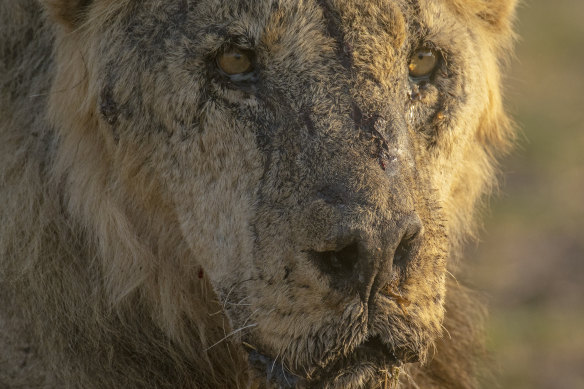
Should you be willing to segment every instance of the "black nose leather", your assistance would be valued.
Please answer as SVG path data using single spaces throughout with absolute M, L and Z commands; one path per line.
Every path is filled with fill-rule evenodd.
M 405 268 L 410 262 L 416 251 L 422 226 L 419 217 L 412 215 L 404 218 L 391 230 L 383 231 L 375 235 L 380 235 L 383 239 L 371 237 L 364 231 L 353 231 L 345 236 L 339 236 L 337 240 L 339 246 L 333 250 L 310 252 L 310 259 L 323 274 L 329 279 L 332 286 L 344 292 L 357 291 L 364 298 L 368 298 L 372 294 L 377 293 L 377 288 L 390 278 L 393 266 Z

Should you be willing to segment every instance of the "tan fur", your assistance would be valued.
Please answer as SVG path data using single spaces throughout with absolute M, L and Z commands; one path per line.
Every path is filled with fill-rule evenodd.
M 229 2 L 214 0 L 135 1 L 1 0 L 0 5 L 0 377 L 0 387 L 95 388 L 238 388 L 287 386 L 292 378 L 298 388 L 374 388 L 388 383 L 382 366 L 354 365 L 332 369 L 370 339 L 381 339 L 402 366 L 399 387 L 476 388 L 483 311 L 471 293 L 450 278 L 463 240 L 473 234 L 476 205 L 494 183 L 495 157 L 509 148 L 513 130 L 502 106 L 500 67 L 512 40 L 511 27 L 515 0 L 328 0 Z M 407 78 L 408 55 L 421 43 L 442 49 L 447 76 L 437 75 L 417 99 L 412 98 L 416 85 Z M 260 79 L 244 86 L 221 76 L 213 59 L 229 43 L 254 50 Z M 353 244 L 360 250 L 352 271 L 342 274 L 324 267 L 325 253 L 340 252 Z M 402 265 L 394 254 L 411 227 L 418 227 L 415 243 Z M 266 359 L 266 372 L 255 368 Z M 265 381 L 276 370 L 282 377 Z

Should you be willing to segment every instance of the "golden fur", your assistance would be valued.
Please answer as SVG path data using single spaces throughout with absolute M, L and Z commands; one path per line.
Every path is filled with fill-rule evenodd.
M 0 0 L 0 387 L 167 388 L 323 387 L 332 388 L 381 387 L 398 378 L 401 387 L 477 388 L 483 310 L 471 293 L 447 275 L 455 272 L 460 243 L 472 233 L 476 204 L 494 183 L 495 157 L 509 148 L 513 130 L 502 106 L 500 67 L 511 46 L 514 0 L 389 0 L 223 1 Z M 257 83 L 238 83 L 217 72 L 213 59 L 228 44 L 252 49 L 261 72 Z M 420 86 L 407 78 L 408 55 L 421 44 L 441 49 L 443 73 Z M 354 361 L 353 353 L 373 338 L 384 343 L 402 374 Z M 346 256 L 352 270 L 326 267 L 327 255 L 347 253 L 352 246 L 360 253 Z M 401 246 L 407 247 L 402 264 L 397 257 Z

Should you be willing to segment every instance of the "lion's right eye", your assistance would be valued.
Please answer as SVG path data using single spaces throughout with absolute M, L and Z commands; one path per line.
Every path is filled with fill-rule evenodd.
M 438 53 L 434 50 L 430 48 L 423 47 L 416 50 L 410 58 L 410 62 L 408 66 L 409 72 L 410 77 L 417 79 L 430 77 L 436 68 L 438 64 Z
M 241 49 L 232 47 L 226 50 L 217 56 L 217 65 L 222 72 L 229 76 L 233 76 L 249 74 L 253 71 L 253 65 L 251 53 Z

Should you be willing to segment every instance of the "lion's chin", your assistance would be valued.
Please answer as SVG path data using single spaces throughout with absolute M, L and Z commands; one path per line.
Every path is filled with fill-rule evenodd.
M 393 376 L 397 377 L 396 366 L 390 364 L 382 366 L 368 362 L 362 362 L 355 365 L 347 367 L 337 372 L 327 380 L 320 381 L 317 383 L 312 383 L 307 387 L 311 388 L 342 389 L 385 388 L 389 388 L 394 379 Z
M 292 388 L 296 389 L 305 388 L 347 389 L 356 388 L 383 387 L 384 383 L 389 385 L 396 375 L 397 369 L 402 363 L 379 338 L 375 337 L 358 346 L 350 354 L 340 357 L 322 368 L 314 369 L 309 378 L 298 376 L 288 370 L 280 363 L 254 350 L 249 351 L 249 362 L 258 374 L 258 384 L 264 388 Z

